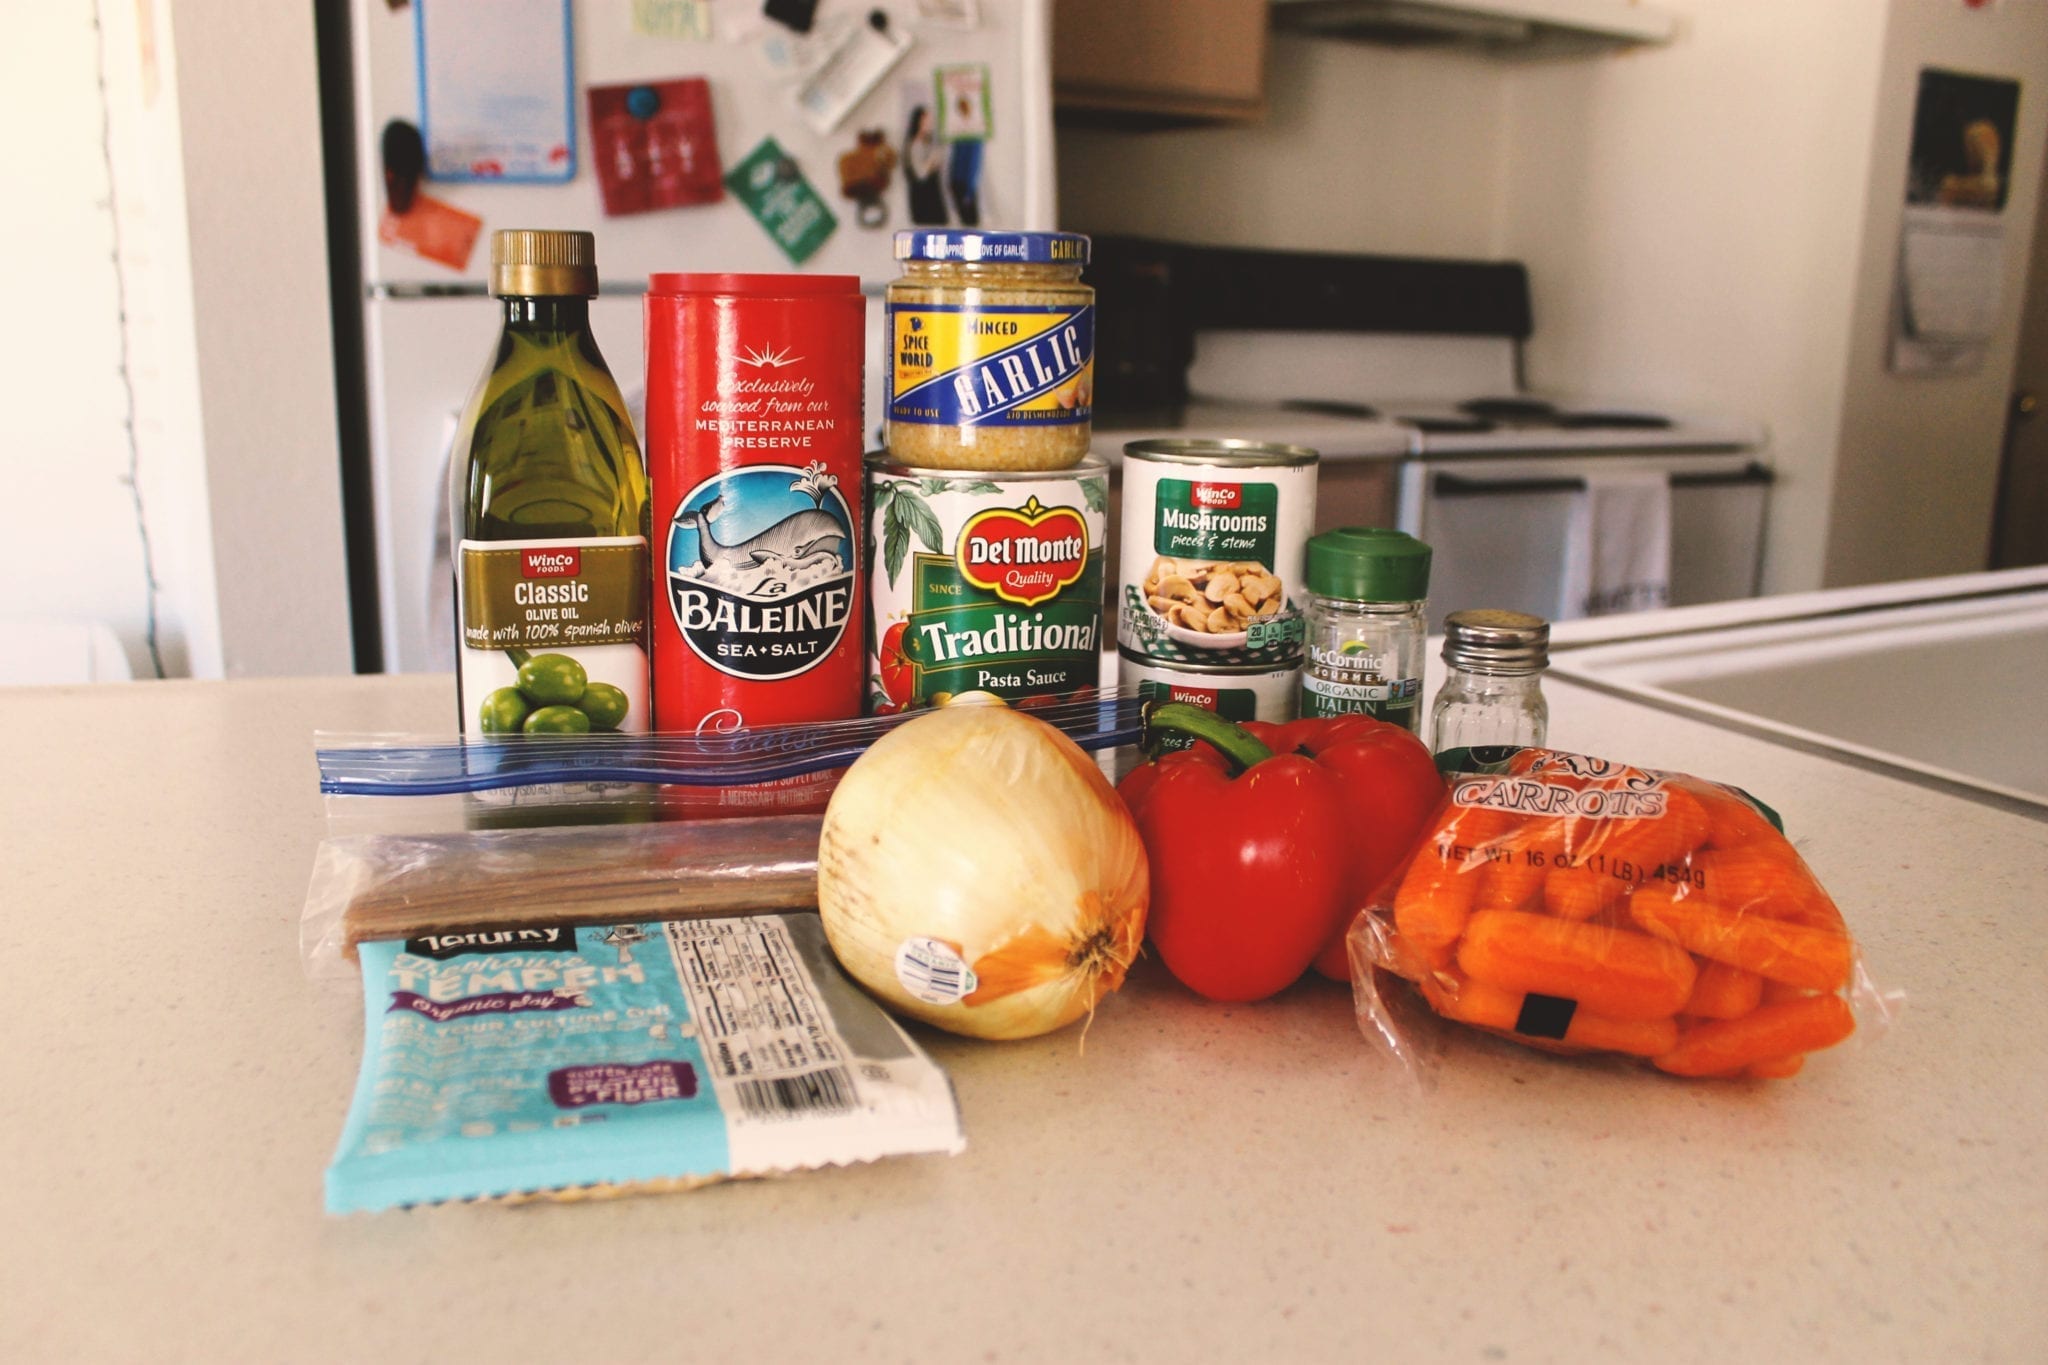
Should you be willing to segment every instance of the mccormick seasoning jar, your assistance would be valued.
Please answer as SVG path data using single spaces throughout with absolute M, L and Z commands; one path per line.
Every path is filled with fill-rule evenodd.
M 1307 542 L 1304 663 L 1300 675 L 1300 710 L 1305 717 L 1358 713 L 1402 725 L 1418 736 L 1426 637 L 1425 603 L 1431 559 L 1430 546 L 1398 530 L 1351 527 L 1318 534 Z
M 1088 454 L 1091 433 L 1094 345 L 1094 289 L 1078 281 L 1089 254 L 1089 238 L 1075 233 L 910 230 L 895 234 L 895 254 L 905 273 L 887 288 L 884 370 L 888 377 L 887 449 L 892 461 L 914 467 L 987 471 L 1066 469 Z
M 1549 625 L 1543 618 L 1512 611 L 1488 609 L 1455 612 L 1446 618 L 1442 656 L 1450 672 L 1433 702 L 1430 748 L 1437 755 L 1451 749 L 1499 746 L 1541 746 L 1546 742 L 1548 713 L 1539 678 L 1547 663 Z
M 857 717 L 861 712 L 864 628 L 860 580 L 864 305 L 855 276 L 656 274 L 646 301 L 648 450 L 658 565 L 653 640 L 653 711 L 657 730 L 685 733 Z

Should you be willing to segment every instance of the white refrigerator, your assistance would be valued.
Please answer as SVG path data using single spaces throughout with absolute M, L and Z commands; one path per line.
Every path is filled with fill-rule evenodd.
M 500 315 L 484 292 L 491 229 L 523 226 L 594 231 L 603 290 L 591 309 L 597 341 L 633 407 L 644 390 L 642 295 L 648 274 L 669 271 L 857 273 L 870 303 L 866 419 L 873 429 L 882 410 L 878 353 L 883 288 L 895 274 L 893 231 L 914 225 L 904 155 L 918 97 L 965 73 L 977 106 L 954 122 L 955 140 L 979 142 L 978 227 L 1045 230 L 1056 226 L 1050 67 L 1050 0 L 817 0 L 809 35 L 799 36 L 764 12 L 807 8 L 769 0 L 555 0 L 560 32 L 546 33 L 547 63 L 566 47 L 574 167 L 563 180 L 420 180 L 419 194 L 483 220 L 474 247 L 462 269 L 427 259 L 379 235 L 387 198 L 380 148 L 394 119 L 418 126 L 428 104 L 427 151 L 436 147 L 436 117 L 449 106 L 436 63 L 449 50 L 475 72 L 517 71 L 527 52 L 465 50 L 440 38 L 499 0 L 352 0 L 354 101 L 368 449 L 357 473 L 366 473 L 373 513 L 382 663 L 387 672 L 450 671 L 454 656 L 446 549 L 445 460 L 458 412 L 491 355 Z M 608 217 L 601 199 L 587 88 L 696 78 L 707 82 L 720 162 L 728 173 L 771 135 L 829 208 L 837 226 L 798 266 L 730 190 L 717 202 Z M 878 205 L 842 197 L 838 160 L 869 130 L 879 130 L 898 161 Z M 876 80 L 876 43 L 834 44 L 857 24 L 877 29 L 902 55 Z M 838 97 L 848 112 L 827 132 L 819 92 Z M 425 72 L 418 51 L 428 40 L 438 45 Z M 962 226 L 958 199 L 949 195 L 951 225 Z M 919 212 L 928 223 L 933 210 L 928 187 Z

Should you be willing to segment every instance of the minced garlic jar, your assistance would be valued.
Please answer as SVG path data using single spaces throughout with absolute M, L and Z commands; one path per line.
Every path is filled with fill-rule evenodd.
M 889 374 L 886 445 L 895 462 L 916 467 L 993 471 L 1064 469 L 1081 461 L 1090 447 L 1093 386 L 1094 290 L 1079 280 L 1088 258 L 1089 238 L 1071 233 L 914 230 L 897 233 L 894 251 L 905 273 L 888 287 L 885 370 Z

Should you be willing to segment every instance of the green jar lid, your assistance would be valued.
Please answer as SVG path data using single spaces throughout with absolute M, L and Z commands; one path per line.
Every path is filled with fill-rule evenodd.
M 1314 535 L 1307 543 L 1306 578 L 1309 591 L 1319 596 L 1365 602 L 1403 602 L 1423 600 L 1427 595 L 1432 548 L 1404 532 L 1386 528 L 1346 527 Z

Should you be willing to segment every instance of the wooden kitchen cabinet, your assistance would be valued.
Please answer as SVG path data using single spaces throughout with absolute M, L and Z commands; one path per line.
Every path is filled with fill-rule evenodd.
M 1054 102 L 1062 121 L 1163 125 L 1254 120 L 1266 111 L 1265 74 L 1268 20 L 1266 0 L 1054 0 Z

